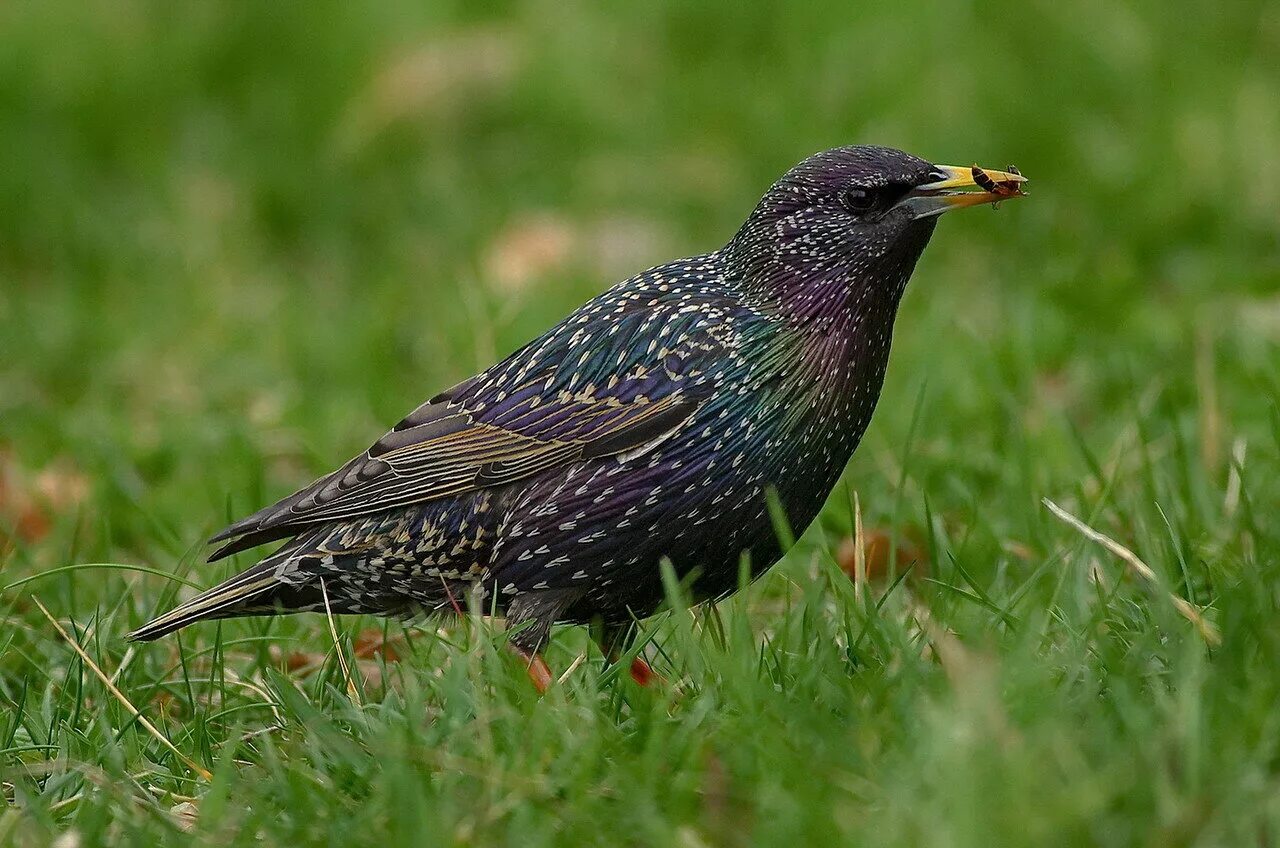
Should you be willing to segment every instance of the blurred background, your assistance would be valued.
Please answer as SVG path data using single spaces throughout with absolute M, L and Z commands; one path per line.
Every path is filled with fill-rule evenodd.
M 340 3 L 210 4 L 105 1 L 3 4 L 0 20 L 0 516 L 9 574 L 87 558 L 149 562 L 166 569 L 218 525 L 335 466 L 425 397 L 515 348 L 612 282 L 666 259 L 710 250 L 728 240 L 769 182 L 811 151 L 852 142 L 897 146 L 940 163 L 1016 164 L 1031 178 L 1031 199 L 945 219 L 906 297 L 882 408 L 851 473 L 858 488 L 888 496 L 913 415 L 919 412 L 917 486 L 957 510 L 984 497 L 1034 499 L 1081 472 L 1078 439 L 1104 453 L 1140 410 L 1160 405 L 1205 455 L 1206 474 L 1222 476 L 1234 441 L 1267 433 L 1276 395 L 1280 260 L 1280 5 L 1260 1 L 1223 4 L 1007 2 L 994 4 L 694 3 Z
M 557 843 L 571 825 L 586 842 L 622 823 L 638 844 L 742 844 L 753 820 L 759 841 L 903 845 L 1270 844 L 1278 828 L 1280 553 L 1280 3 L 1271 1 L 727 2 L 145 2 L 138 0 L 0 2 L 0 522 L 0 794 L 25 808 L 30 844 L 46 844 L 68 824 L 113 845 L 125 821 L 145 845 L 189 827 L 192 804 L 202 803 L 213 845 L 239 820 L 269 843 L 424 844 L 442 821 L 460 844 Z M 675 707 L 599 679 L 579 631 L 558 634 L 548 659 L 574 679 L 537 703 L 517 670 L 450 641 L 393 627 L 402 661 L 391 689 L 382 625 L 310 616 L 201 626 L 146 649 L 127 649 L 119 636 L 184 593 L 169 573 L 204 587 L 250 560 L 204 566 L 202 540 L 219 527 L 339 465 L 422 400 L 518 347 L 612 283 L 657 263 L 722 246 L 775 177 L 812 152 L 853 142 L 897 146 L 938 163 L 1017 166 L 1030 178 L 1028 199 L 946 216 L 907 290 L 881 405 L 842 485 L 790 560 L 738 599 L 757 628 L 725 653 L 670 616 L 662 669 L 690 687 Z M 35 593 L 184 751 L 221 775 L 209 794 L 98 685 L 32 601 Z M 832 561 L 849 568 L 853 492 L 862 504 L 871 569 L 913 566 L 918 579 L 877 617 L 854 602 Z M 1207 608 L 1224 650 L 1093 543 L 1046 512 L 1049 497 L 1148 561 L 1177 601 Z M 369 701 L 349 697 L 330 650 L 336 637 L 358 658 Z M 0 812 L 0 843 L 17 819 Z

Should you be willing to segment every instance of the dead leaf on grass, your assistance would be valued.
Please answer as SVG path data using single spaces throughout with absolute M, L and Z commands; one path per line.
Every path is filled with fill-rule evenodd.
M 921 546 L 910 538 L 899 538 L 896 553 L 893 549 L 892 534 L 886 529 L 873 528 L 863 530 L 863 552 L 868 581 L 883 581 L 891 574 L 890 561 L 892 555 L 893 564 L 892 573 L 898 575 L 910 567 L 917 576 L 929 573 L 927 557 Z M 841 569 L 853 579 L 857 564 L 858 547 L 853 535 L 842 539 L 837 549 L 836 560 Z
M 45 539 L 59 516 L 77 512 L 88 496 L 90 489 L 88 478 L 80 472 L 65 458 L 56 459 L 36 472 L 24 467 L 10 449 L 0 448 L 0 551 L 16 542 L 33 544 Z M 13 538 L 6 538 L 5 528 L 11 529 Z

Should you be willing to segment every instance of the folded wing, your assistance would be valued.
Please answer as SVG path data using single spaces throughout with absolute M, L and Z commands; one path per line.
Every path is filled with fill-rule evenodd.
M 364 452 L 334 472 L 223 530 L 212 541 L 233 540 L 213 554 L 212 560 L 297 533 L 310 524 L 347 519 L 514 482 L 552 468 L 576 462 L 632 452 L 666 436 L 690 418 L 701 402 L 698 387 L 666 382 L 662 396 L 602 394 L 544 388 L 552 379 L 541 375 L 526 386 L 498 393 L 499 400 L 456 400 L 457 392 L 444 393 L 418 408 Z M 658 389 L 650 377 L 646 390 Z

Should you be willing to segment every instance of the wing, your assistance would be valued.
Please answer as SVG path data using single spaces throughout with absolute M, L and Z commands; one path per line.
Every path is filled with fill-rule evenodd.
M 721 352 L 720 342 L 697 330 L 697 313 L 688 309 L 656 317 L 652 309 L 618 311 L 603 329 L 589 330 L 590 322 L 571 319 L 487 372 L 436 396 L 415 410 L 367 450 L 336 471 L 221 531 L 211 541 L 233 540 L 210 556 L 211 561 L 263 543 L 295 534 L 310 524 L 343 520 L 514 482 L 558 466 L 636 451 L 669 435 L 689 419 L 709 394 L 706 365 Z M 665 336 L 671 346 L 648 343 Z

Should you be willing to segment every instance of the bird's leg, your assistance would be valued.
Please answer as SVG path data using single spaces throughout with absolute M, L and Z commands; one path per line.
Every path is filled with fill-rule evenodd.
M 631 625 L 615 625 L 601 624 L 597 633 L 597 642 L 610 665 L 615 664 L 620 660 L 622 652 L 621 647 L 630 633 Z M 632 659 L 629 669 L 630 676 L 638 685 L 646 687 L 656 682 L 662 682 L 663 678 L 655 672 L 643 658 L 638 656 Z
M 550 668 L 538 651 L 527 650 L 514 644 L 509 643 L 507 647 L 520 658 L 525 665 L 527 673 L 534 687 L 540 695 L 545 694 L 553 680 Z
M 661 675 L 657 674 L 645 660 L 637 656 L 631 662 L 629 671 L 632 678 L 639 686 L 646 687 L 655 682 L 662 683 L 664 680 Z
M 554 680 L 550 670 L 540 653 L 549 640 L 552 625 L 579 594 L 550 590 L 521 594 L 511 601 L 506 610 L 507 629 L 513 633 L 507 646 L 525 661 L 527 672 L 539 694 L 544 694 Z

